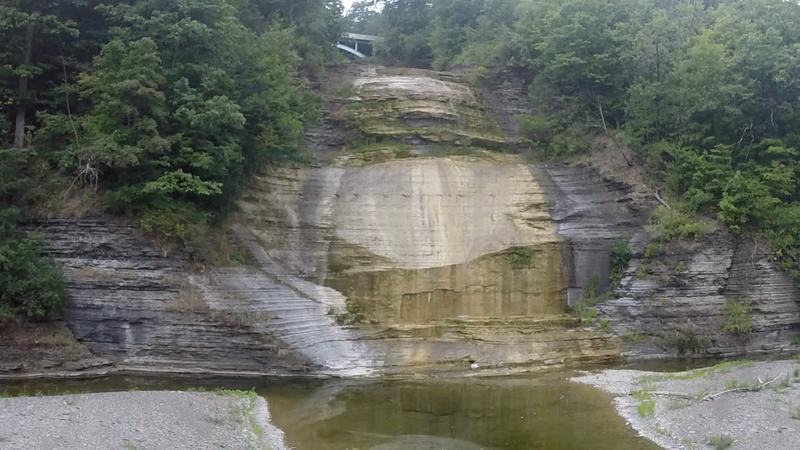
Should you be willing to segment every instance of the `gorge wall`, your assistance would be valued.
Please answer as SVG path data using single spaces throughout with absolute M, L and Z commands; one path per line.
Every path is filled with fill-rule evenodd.
M 165 255 L 131 226 L 102 218 L 42 221 L 50 253 L 64 265 L 71 295 L 65 321 L 90 352 L 128 368 L 155 370 L 273 373 L 326 373 L 339 375 L 468 369 L 471 364 L 501 372 L 581 362 L 610 362 L 627 355 L 636 358 L 678 354 L 671 330 L 703 329 L 708 343 L 698 353 L 728 355 L 757 350 L 788 349 L 800 323 L 797 288 L 770 264 L 765 245 L 753 249 L 723 234 L 683 252 L 683 270 L 666 277 L 640 272 L 641 258 L 635 257 L 613 299 L 598 307 L 601 320 L 588 325 L 569 311 L 594 279 L 607 288 L 610 248 L 617 239 L 629 240 L 640 255 L 649 237 L 644 223 L 653 205 L 641 189 L 608 164 L 539 165 L 502 150 L 517 146 L 512 115 L 523 110 L 521 84 L 506 82 L 497 91 L 476 92 L 455 74 L 356 65 L 335 73 L 322 124 L 307 135 L 316 157 L 314 164 L 283 165 L 257 177 L 240 200 L 232 231 L 252 257 L 248 265 L 198 270 L 179 254 Z M 720 330 L 727 298 L 745 298 L 753 315 L 755 333 L 747 341 Z

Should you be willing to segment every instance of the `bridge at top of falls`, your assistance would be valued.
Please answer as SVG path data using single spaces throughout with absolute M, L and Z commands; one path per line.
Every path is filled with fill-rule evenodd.
M 366 58 L 374 54 L 374 43 L 380 38 L 377 36 L 354 33 L 344 33 L 341 39 L 336 43 L 336 47 L 347 54 L 360 58 Z

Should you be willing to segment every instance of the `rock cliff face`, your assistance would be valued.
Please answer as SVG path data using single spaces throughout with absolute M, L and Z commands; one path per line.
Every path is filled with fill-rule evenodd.
M 146 239 L 138 235 L 133 227 L 103 219 L 85 220 L 56 220 L 39 224 L 46 234 L 47 250 L 64 266 L 70 297 L 65 320 L 77 338 L 86 345 L 93 354 L 130 367 L 151 367 L 156 369 L 263 370 L 271 367 L 288 370 L 302 368 L 305 361 L 271 333 L 263 333 L 253 327 L 253 320 L 248 311 L 225 308 L 216 309 L 208 303 L 200 277 L 190 273 L 186 261 L 177 256 L 165 257 Z
M 800 333 L 800 292 L 790 278 L 775 267 L 770 260 L 767 245 L 737 239 L 719 232 L 695 244 L 670 253 L 655 263 L 642 258 L 634 259 L 614 299 L 600 307 L 601 314 L 608 318 L 613 329 L 631 342 L 630 357 L 667 357 L 682 354 L 709 356 L 732 356 L 744 354 L 784 352 L 797 348 L 792 339 Z M 729 301 L 741 305 L 746 312 L 741 316 L 753 326 L 751 332 L 738 334 L 725 329 L 733 319 L 726 313 Z
M 604 177 L 589 165 L 557 165 L 544 168 L 553 186 L 553 218 L 558 224 L 558 232 L 569 244 L 569 255 L 567 259 L 571 264 L 569 272 L 569 302 L 572 306 L 583 297 L 585 288 L 591 283 L 596 283 L 599 290 L 607 290 L 610 273 L 610 249 L 616 240 L 640 241 L 646 238 L 642 225 L 647 216 L 647 210 L 643 211 L 635 202 L 631 188 L 625 183 Z
M 475 157 L 430 158 L 419 157 L 365 166 L 285 169 L 274 175 L 261 177 L 241 204 L 248 227 L 270 253 L 295 273 L 305 274 L 342 292 L 372 317 L 387 323 L 416 322 L 461 316 L 498 316 L 560 314 L 564 309 L 565 269 L 562 259 L 566 244 L 555 234 L 556 226 L 549 214 L 549 206 L 534 174 L 516 158 L 483 159 Z
M 345 75 L 343 94 L 330 104 L 321 127 L 308 133 L 319 160 L 313 166 L 280 166 L 256 178 L 240 200 L 234 232 L 255 263 L 196 272 L 181 255 L 165 257 L 130 226 L 102 219 L 44 222 L 50 252 L 64 265 L 71 296 L 66 321 L 78 339 L 95 354 L 126 366 L 171 370 L 333 373 L 347 375 L 425 370 L 465 370 L 472 363 L 499 371 L 575 362 L 607 362 L 621 357 L 621 339 L 634 342 L 629 357 L 658 356 L 673 347 L 726 355 L 786 348 L 799 323 L 796 287 L 769 264 L 764 245 L 754 249 L 723 235 L 681 253 L 682 269 L 667 276 L 645 276 L 635 258 L 615 298 L 599 308 L 609 330 L 586 326 L 568 312 L 592 280 L 607 285 L 610 247 L 616 239 L 627 239 L 641 250 L 648 238 L 643 225 L 651 205 L 604 164 L 534 165 L 515 155 L 496 152 L 515 142 L 511 116 L 522 109 L 518 84 L 504 84 L 504 92 L 488 102 L 499 123 L 491 121 L 482 100 L 455 75 L 417 70 L 365 67 Z M 755 331 L 748 340 L 720 331 L 729 298 L 748 303 Z M 516 98 L 502 115 L 503 98 Z
M 358 129 L 368 136 L 392 139 L 407 139 L 419 144 L 426 143 L 444 143 L 458 145 L 476 145 L 492 147 L 502 146 L 506 143 L 493 119 L 486 113 L 476 94 L 456 75 L 445 73 L 414 69 L 390 69 L 378 67 L 367 67 L 353 79 L 355 94 L 344 111 L 353 119 Z

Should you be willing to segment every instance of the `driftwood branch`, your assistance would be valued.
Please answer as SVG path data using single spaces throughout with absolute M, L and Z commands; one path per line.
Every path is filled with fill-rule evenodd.
M 739 387 L 705 395 L 700 399 L 704 401 L 709 401 L 729 393 L 738 392 L 755 392 L 761 390 L 780 379 L 784 374 L 779 374 L 771 380 L 764 382 L 759 378 L 756 380 L 760 383 L 754 387 Z M 698 396 L 683 392 L 663 391 L 650 391 L 646 393 L 654 396 L 675 397 L 691 400 L 696 400 Z
M 66 199 L 69 195 L 74 187 L 79 184 L 83 186 L 91 186 L 95 192 L 97 191 L 100 173 L 98 169 L 92 166 L 91 158 L 85 165 L 81 161 L 80 165 L 81 167 L 70 185 L 62 196 Z
M 653 391 L 648 393 L 656 396 L 660 396 L 677 397 L 687 399 L 694 399 L 697 397 L 687 393 L 678 392 L 664 391 Z
M 719 397 L 726 394 L 736 392 L 752 392 L 759 391 L 781 378 L 785 374 L 779 374 L 774 378 L 766 382 L 761 383 L 754 387 L 740 387 L 729 389 L 719 392 L 707 395 L 702 398 L 703 401 L 709 401 Z
M 661 197 L 660 193 L 660 189 L 658 189 L 654 192 L 654 196 L 657 201 L 662 205 L 669 210 L 672 210 L 672 207 Z

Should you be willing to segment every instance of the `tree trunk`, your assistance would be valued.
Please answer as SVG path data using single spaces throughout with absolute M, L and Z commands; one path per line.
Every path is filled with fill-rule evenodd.
M 19 103 L 15 123 L 14 147 L 21 148 L 24 146 L 26 115 L 28 104 L 28 85 L 29 79 L 25 76 L 21 76 L 19 82 L 18 87 L 17 98 Z M 28 66 L 32 63 L 33 42 L 35 27 L 34 22 L 30 22 L 26 25 L 25 34 L 25 47 L 24 52 L 23 65 Z
M 601 102 L 600 99 L 599 95 L 595 95 L 600 115 L 602 122 L 603 128 L 606 135 L 609 135 L 607 125 L 605 119 L 603 107 Z

